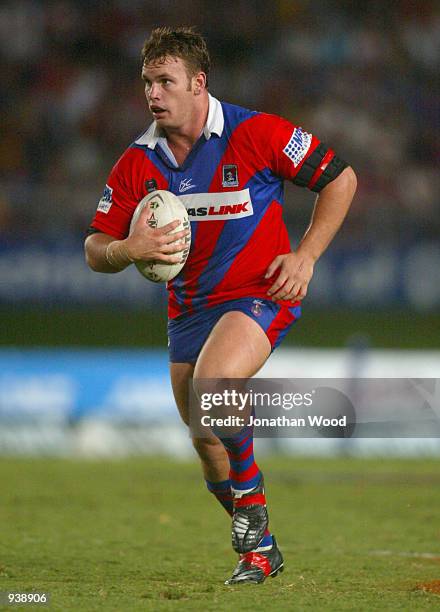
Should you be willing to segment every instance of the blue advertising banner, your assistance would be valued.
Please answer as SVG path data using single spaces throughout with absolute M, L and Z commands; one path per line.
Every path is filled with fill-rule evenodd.
M 34 350 L 0 349 L 0 455 L 88 456 L 117 458 L 133 454 L 169 454 L 175 457 L 195 458 L 188 431 L 178 415 L 169 381 L 167 352 L 162 350 L 117 350 L 73 349 Z M 361 384 L 369 384 L 370 393 L 365 396 L 372 411 L 377 413 L 377 421 L 401 420 L 405 417 L 431 423 L 434 418 L 440 419 L 438 380 L 426 381 L 422 376 L 438 376 L 440 352 L 404 351 L 372 351 L 359 375 Z M 267 452 L 318 454 L 336 454 L 341 453 L 413 455 L 440 454 L 440 439 L 437 429 L 429 432 L 429 437 L 396 437 L 394 429 L 388 437 L 349 437 L 286 437 L 273 436 L 257 440 Z M 278 392 L 282 375 L 298 381 L 301 377 L 310 385 L 310 377 L 326 373 L 330 378 L 323 387 L 333 389 L 335 376 L 347 384 L 347 374 L 354 369 L 347 366 L 347 352 L 342 350 L 303 349 L 287 350 L 279 349 L 258 375 L 275 379 L 272 391 Z M 362 405 L 355 402 L 356 420 L 360 423 L 363 417 Z M 390 379 L 398 377 L 393 393 L 389 392 Z M 332 405 L 324 398 L 321 408 L 327 412 Z M 360 386 L 349 387 L 351 399 Z M 415 415 L 414 407 L 418 407 L 419 415 Z M 287 410 L 287 416 L 292 416 L 294 412 Z M 339 402 L 335 407 L 340 414 Z
M 28 350 L 2 349 L 0 353 L 0 424 L 38 423 L 73 424 L 85 418 L 95 418 L 128 424 L 133 423 L 148 423 L 178 419 L 168 375 L 168 357 L 166 351 L 125 350 Z
M 314 306 L 342 305 L 354 308 L 405 306 L 418 310 L 434 310 L 440 306 L 440 243 L 426 241 L 402 248 L 381 245 L 365 247 L 338 249 L 331 249 L 318 261 L 307 298 L 307 303 Z M 148 282 L 132 267 L 116 275 L 97 274 L 88 269 L 82 251 L 82 244 L 68 250 L 34 245 L 26 248 L 4 248 L 0 253 L 0 304 L 31 304 L 122 304 L 126 307 L 137 308 L 164 306 L 166 299 L 165 285 Z

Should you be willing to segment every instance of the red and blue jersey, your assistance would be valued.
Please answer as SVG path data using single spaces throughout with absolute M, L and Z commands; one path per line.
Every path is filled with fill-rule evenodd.
M 132 216 L 137 205 L 152 188 L 168 190 L 180 197 L 186 208 L 191 222 L 192 238 L 191 248 L 186 264 L 178 276 L 168 283 L 169 299 L 169 318 L 194 313 L 227 301 L 245 297 L 264 298 L 275 279 L 264 279 L 268 267 L 275 257 L 291 251 L 287 230 L 282 217 L 284 179 L 318 192 L 335 174 L 335 168 L 340 161 L 332 150 L 301 128 L 278 116 L 252 111 L 217 100 L 209 95 L 209 112 L 206 126 L 182 166 L 178 166 L 155 124 L 126 150 L 113 168 L 91 227 L 121 240 L 127 237 Z M 287 306 L 296 305 L 291 302 L 281 302 Z

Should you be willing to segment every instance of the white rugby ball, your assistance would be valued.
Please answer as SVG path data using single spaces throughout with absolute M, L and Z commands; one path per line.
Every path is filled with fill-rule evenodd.
M 150 206 L 150 214 L 147 222 L 150 227 L 155 228 L 160 228 L 175 220 L 180 220 L 180 225 L 170 233 L 180 232 L 185 229 L 190 229 L 190 224 L 187 212 L 185 207 L 179 198 L 171 192 L 164 190 L 156 190 L 146 196 L 141 200 L 136 208 L 131 221 L 129 234 L 131 234 L 141 212 L 148 203 Z M 160 262 L 148 262 L 140 261 L 135 264 L 140 273 L 146 278 L 154 282 L 165 282 L 170 280 L 177 276 L 182 269 L 187 259 L 189 253 L 191 242 L 191 235 L 189 235 L 179 241 L 185 243 L 185 249 L 177 254 L 181 255 L 181 262 L 172 264 Z

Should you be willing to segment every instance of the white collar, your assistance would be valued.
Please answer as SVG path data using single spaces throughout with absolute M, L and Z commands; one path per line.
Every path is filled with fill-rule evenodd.
M 208 93 L 209 105 L 208 115 L 206 123 L 203 129 L 204 134 L 206 139 L 209 140 L 213 132 L 214 133 L 221 137 L 224 126 L 224 117 L 222 107 L 220 101 Z M 135 141 L 136 144 L 145 145 L 150 149 L 154 149 L 160 138 L 165 135 L 155 120 L 143 135 Z

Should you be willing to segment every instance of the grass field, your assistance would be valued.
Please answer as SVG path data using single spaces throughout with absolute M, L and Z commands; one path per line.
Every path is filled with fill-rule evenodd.
M 141 610 L 315 610 L 427 610 L 440 606 L 440 596 L 430 592 L 428 583 L 440 584 L 440 474 L 436 460 L 314 460 L 287 457 L 260 461 L 265 473 L 272 524 L 285 557 L 286 569 L 282 575 L 261 585 L 223 586 L 237 560 L 230 548 L 228 517 L 202 485 L 197 464 L 145 458 L 111 462 L 11 459 L 0 459 L 0 590 L 47 591 L 52 595 L 50 609 L 88 611 L 99 610 L 132 611 Z
M 25 309 L 0 307 L 0 345 L 11 346 L 116 346 L 135 347 L 166 346 L 166 306 L 160 311 L 127 311 L 121 308 L 74 308 L 70 309 L 50 308 Z M 429 313 L 418 313 L 406 310 L 382 311 L 327 310 L 314 311 L 308 307 L 304 307 L 303 315 L 284 341 L 282 346 L 344 347 L 354 334 L 360 334 L 368 340 L 373 348 L 440 349 L 440 314 L 435 312 Z

